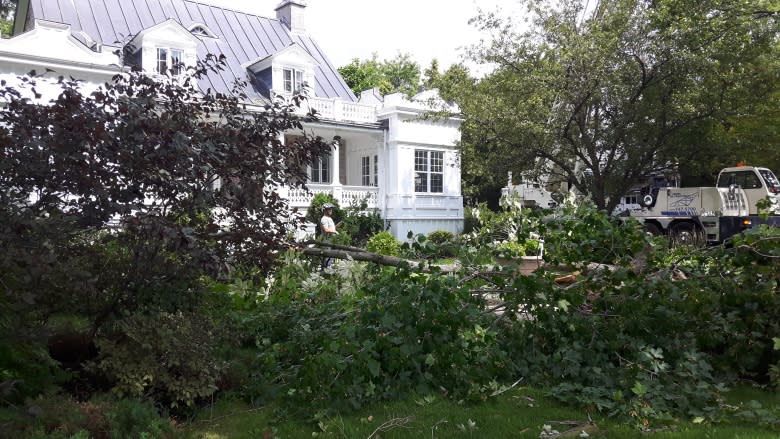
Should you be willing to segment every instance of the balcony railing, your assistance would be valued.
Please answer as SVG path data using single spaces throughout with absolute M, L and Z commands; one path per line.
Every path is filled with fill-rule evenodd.
M 323 119 L 348 122 L 369 123 L 373 123 L 377 122 L 376 111 L 376 107 L 369 105 L 344 101 L 340 99 L 330 99 L 311 97 L 301 105 L 304 110 L 313 109 L 317 111 L 319 117 Z
M 293 189 L 289 190 L 287 198 L 291 207 L 296 207 L 300 209 L 305 209 L 309 207 L 312 199 L 316 194 L 323 193 L 331 194 L 337 201 L 340 207 L 343 208 L 353 205 L 358 205 L 364 200 L 366 200 L 367 208 L 374 209 L 378 207 L 378 191 L 377 187 L 363 186 L 349 186 L 318 184 L 308 184 L 309 191 L 298 189 Z

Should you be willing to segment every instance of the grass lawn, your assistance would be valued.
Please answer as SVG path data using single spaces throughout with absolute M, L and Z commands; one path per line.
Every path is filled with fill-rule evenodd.
M 273 422 L 273 407 L 252 409 L 238 401 L 223 401 L 204 411 L 186 427 L 185 436 L 192 438 L 214 439 L 231 438 L 299 438 L 322 437 L 351 438 L 539 438 L 545 424 L 564 434 L 558 437 L 580 437 L 583 428 L 589 437 L 608 438 L 669 438 L 778 439 L 780 432 L 748 423 L 736 424 L 695 424 L 684 422 L 666 427 L 658 425 L 658 430 L 649 435 L 596 415 L 592 419 L 595 425 L 587 425 L 588 413 L 562 405 L 532 389 L 518 387 L 482 404 L 468 405 L 460 404 L 438 397 L 428 397 L 377 405 L 352 414 L 322 419 L 319 423 Z M 741 387 L 729 396 L 729 403 L 736 405 L 741 401 L 758 400 L 766 408 L 780 407 L 780 399 L 777 395 Z M 382 425 L 393 425 L 383 432 Z

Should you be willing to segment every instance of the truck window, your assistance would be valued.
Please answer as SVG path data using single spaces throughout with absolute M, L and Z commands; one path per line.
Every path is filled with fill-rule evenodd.
M 770 193 L 780 193 L 780 182 L 774 174 L 770 170 L 766 169 L 760 169 L 759 172 L 766 183 Z
M 762 188 L 762 184 L 757 175 L 752 171 L 736 171 L 730 172 L 723 173 L 718 181 L 718 187 L 726 188 L 733 184 L 739 185 L 742 189 L 751 189 Z

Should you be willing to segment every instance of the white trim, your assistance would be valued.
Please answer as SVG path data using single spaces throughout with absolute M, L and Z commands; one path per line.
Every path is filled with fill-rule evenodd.
M 277 64 L 274 60 L 292 54 L 301 60 L 297 63 L 286 61 L 280 64 L 284 67 L 297 67 L 305 71 L 311 68 L 319 66 L 317 60 L 310 55 L 303 47 L 296 43 L 292 43 L 287 47 L 273 54 L 261 58 L 257 58 L 241 65 L 252 73 L 258 73 L 267 69 Z

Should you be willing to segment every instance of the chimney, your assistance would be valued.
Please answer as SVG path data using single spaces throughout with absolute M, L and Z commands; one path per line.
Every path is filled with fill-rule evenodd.
M 306 6 L 306 0 L 284 0 L 275 8 L 277 19 L 287 26 L 292 32 L 305 32 L 304 21 L 304 10 Z

